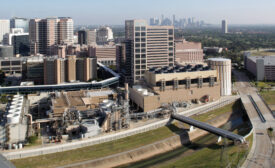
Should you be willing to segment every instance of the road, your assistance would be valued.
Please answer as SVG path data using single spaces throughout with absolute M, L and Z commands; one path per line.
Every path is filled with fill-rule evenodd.
M 269 137 L 267 133 L 267 128 L 271 127 L 275 129 L 275 121 L 271 113 L 257 93 L 257 89 L 251 86 L 248 78 L 244 72 L 233 70 L 233 72 L 236 77 L 237 82 L 235 84 L 235 89 L 238 90 L 245 108 L 252 124 L 254 129 L 253 139 L 253 143 L 252 148 L 243 166 L 245 168 L 274 168 L 275 166 L 274 162 L 275 158 L 271 155 L 274 153 L 274 142 Z M 262 113 L 266 121 L 265 123 L 261 121 L 253 105 L 247 95 L 251 95 L 257 105 Z

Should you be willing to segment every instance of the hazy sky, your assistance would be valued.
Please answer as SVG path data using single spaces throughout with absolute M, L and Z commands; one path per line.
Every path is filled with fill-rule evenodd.
M 135 18 L 140 19 L 148 19 L 151 17 L 159 17 L 163 14 L 168 17 L 170 17 L 175 14 L 176 18 L 183 17 L 194 17 L 200 20 L 204 20 L 208 23 L 219 24 L 222 19 L 227 19 L 229 24 L 275 24 L 275 0 L 0 0 L 0 19 L 7 19 L 14 16 L 32 18 L 40 18 L 55 16 L 69 16 L 73 18 L 76 24 L 123 24 L 125 19 L 131 19 Z

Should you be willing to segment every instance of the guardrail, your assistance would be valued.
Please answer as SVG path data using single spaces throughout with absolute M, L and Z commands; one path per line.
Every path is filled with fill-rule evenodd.
M 14 151 L 7 153 L 3 153 L 3 154 L 6 158 L 10 160 L 31 157 L 36 156 L 53 153 L 66 151 L 75 149 L 89 146 L 98 144 L 115 140 L 142 133 L 162 127 L 170 124 L 170 119 L 168 118 L 160 121 L 156 122 L 150 124 L 135 128 L 118 132 L 114 134 L 102 135 L 95 137 L 91 139 L 74 142 L 63 144 L 56 145 L 52 146 L 41 147 L 41 148 L 18 151 Z M 186 116 L 190 116 L 194 114 L 203 113 L 222 107 L 235 101 L 240 97 L 236 96 L 229 99 L 216 101 L 196 108 L 181 112 L 178 113 Z
M 265 123 L 266 121 L 266 120 L 262 114 L 259 108 L 258 107 L 258 106 L 254 100 L 251 95 L 248 95 L 249 98 L 253 105 L 256 110 L 256 113 L 257 111 L 259 118 L 260 116 L 261 121 Z

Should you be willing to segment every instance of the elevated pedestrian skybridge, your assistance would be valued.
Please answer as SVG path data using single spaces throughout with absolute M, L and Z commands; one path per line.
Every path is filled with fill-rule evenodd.
M 16 86 L 4 87 L 0 87 L 0 94 L 9 93 L 20 93 L 25 94 L 23 93 L 42 92 L 62 91 L 63 90 L 68 91 L 72 90 L 89 89 L 99 89 L 113 85 L 119 83 L 119 78 L 120 78 L 119 74 L 118 74 L 109 68 L 102 64 L 98 62 L 98 66 L 103 69 L 107 72 L 111 74 L 112 74 L 113 77 L 106 79 L 102 81 L 96 82 L 84 82 L 70 83 L 51 85 L 43 85 L 23 86 Z
M 175 119 L 182 122 L 190 125 L 196 127 L 214 134 L 218 136 L 220 136 L 234 141 L 238 141 L 242 143 L 246 142 L 245 141 L 244 137 L 241 136 L 233 133 L 226 130 L 225 130 L 218 128 L 212 126 L 203 122 L 198 121 L 181 115 L 176 114 L 172 114 L 171 117 L 173 119 Z

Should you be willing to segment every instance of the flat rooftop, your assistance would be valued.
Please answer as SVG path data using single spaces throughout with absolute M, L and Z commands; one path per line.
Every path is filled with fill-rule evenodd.
M 273 56 L 252 56 L 246 57 L 249 59 L 254 62 L 256 62 L 257 59 L 263 59 L 264 61 L 264 65 L 269 66 L 267 65 L 271 65 L 275 66 L 275 55 Z

